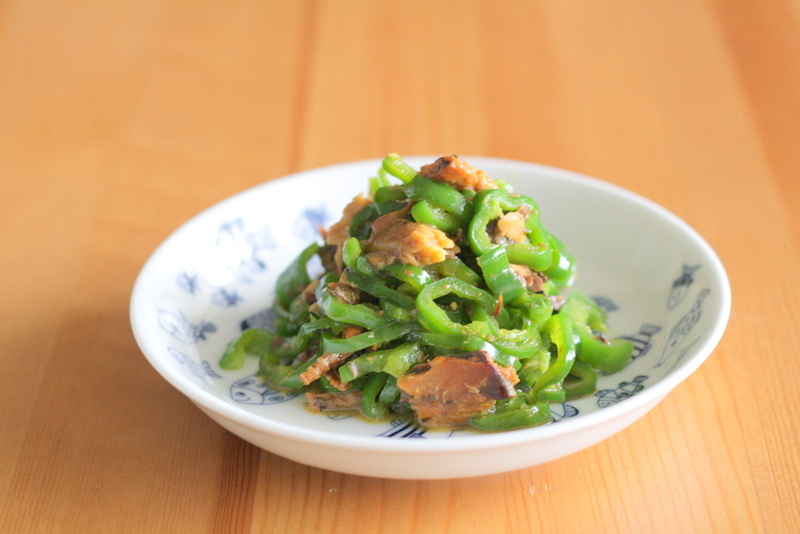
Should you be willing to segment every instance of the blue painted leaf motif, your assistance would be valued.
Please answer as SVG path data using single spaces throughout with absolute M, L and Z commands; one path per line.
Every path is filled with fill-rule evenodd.
M 235 306 L 244 299 L 237 294 L 239 293 L 235 290 L 227 290 L 224 287 L 213 294 L 211 298 L 212 302 L 216 305 L 223 308 L 230 308 Z
M 183 272 L 178 276 L 176 280 L 179 287 L 183 290 L 193 295 L 200 291 L 201 287 L 198 276 L 195 272 L 191 274 L 187 272 Z
M 270 405 L 285 402 L 298 396 L 298 393 L 283 392 L 273 389 L 256 375 L 251 375 L 240 379 L 233 383 L 230 388 L 231 399 L 236 402 L 243 404 L 254 405 Z
M 166 333 L 179 340 L 186 343 L 193 344 L 206 339 L 206 335 L 210 333 L 214 333 L 218 330 L 215 325 L 207 321 L 202 321 L 196 325 L 190 323 L 189 319 L 180 311 L 176 312 L 160 309 L 158 315 L 158 324 Z
M 243 220 L 239 218 L 222 224 L 218 227 L 216 245 L 219 250 L 219 257 L 224 259 L 226 265 L 238 280 L 250 283 L 253 282 L 252 276 L 264 272 L 267 268 L 267 263 L 258 256 L 263 249 L 276 247 L 276 243 L 268 227 L 264 227 L 257 231 L 248 231 L 245 227 Z
M 213 370 L 210 363 L 206 360 L 204 360 L 200 363 L 208 377 L 220 379 L 223 378 Z
M 167 350 L 170 354 L 182 367 L 186 369 L 189 374 L 200 378 L 204 378 L 208 377 L 213 378 L 221 378 L 211 367 L 208 361 L 197 362 L 190 356 L 173 347 L 168 347 Z
M 648 323 L 643 323 L 637 333 L 630 335 L 620 336 L 620 339 L 624 339 L 633 342 L 633 352 L 631 362 L 643 356 L 648 353 L 652 346 L 652 336 L 662 330 L 660 326 Z
M 309 207 L 304 209 L 300 218 L 297 219 L 294 224 L 294 233 L 300 238 L 306 241 L 316 239 L 320 234 L 320 230 L 328 225 L 329 217 L 325 204 L 317 207 Z
M 678 322 L 671 330 L 663 351 L 657 363 L 654 367 L 658 367 L 662 365 L 674 355 L 679 353 L 682 345 L 694 327 L 702 316 L 702 303 L 711 290 L 706 288 L 699 292 L 696 300 L 692 307 Z
M 682 274 L 673 281 L 671 290 L 668 297 L 668 309 L 671 310 L 675 309 L 683 300 L 687 294 L 691 286 L 694 281 L 693 277 L 693 273 L 699 269 L 702 265 L 692 265 L 682 264 Z
M 618 387 L 613 389 L 605 389 L 594 392 L 598 399 L 597 403 L 600 408 L 604 408 L 617 403 L 634 395 L 646 387 L 642 383 L 649 377 L 642 375 L 636 377 L 630 382 L 623 381 L 619 383 Z
M 390 423 L 390 428 L 375 437 L 401 438 L 424 438 L 425 436 L 426 430 L 418 425 L 411 419 L 393 419 Z
M 610 313 L 618 310 L 619 309 L 615 302 L 611 298 L 603 296 L 592 296 L 591 298 L 601 309 L 607 313 Z
M 569 404 L 563 403 L 558 404 L 552 404 L 550 408 L 554 423 L 563 419 L 571 417 L 578 415 L 579 411 L 575 406 Z
M 686 355 L 700 338 L 699 336 L 690 342 L 683 344 L 680 349 L 677 353 L 677 355 L 672 362 L 669 368 L 668 372 L 670 372 L 676 367 L 677 367 Z

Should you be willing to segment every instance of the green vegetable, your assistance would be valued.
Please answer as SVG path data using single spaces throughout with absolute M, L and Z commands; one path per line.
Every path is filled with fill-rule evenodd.
M 478 263 L 482 269 L 485 281 L 494 295 L 503 297 L 504 302 L 511 302 L 525 294 L 527 290 L 524 284 L 511 268 L 506 250 L 501 246 L 495 246 L 477 258 Z
M 334 254 L 315 243 L 305 248 L 277 279 L 273 308 L 276 318 L 274 330 L 247 329 L 227 346 L 218 364 L 227 372 L 242 368 L 248 356 L 258 357 L 260 377 L 276 388 L 337 394 L 343 391 L 360 391 L 358 409 L 370 420 L 413 415 L 411 393 L 402 389 L 411 376 L 431 369 L 436 356 L 469 359 L 468 367 L 490 373 L 494 380 L 502 380 L 502 398 L 488 397 L 481 414 L 467 414 L 469 424 L 484 431 L 502 431 L 550 423 L 550 404 L 594 393 L 598 374 L 620 371 L 631 360 L 632 342 L 607 338 L 607 314 L 588 297 L 573 291 L 559 309 L 554 309 L 553 298 L 572 284 L 576 264 L 561 242 L 541 225 L 537 203 L 525 196 L 513 193 L 509 185 L 498 181 L 496 189 L 475 190 L 471 187 L 456 187 L 439 178 L 420 175 L 394 153 L 386 157 L 376 175 L 368 181 L 372 200 L 346 222 L 349 234 Z M 425 265 L 373 261 L 373 221 L 391 213 L 443 231 L 456 245 L 443 261 Z M 315 255 L 325 255 L 325 271 L 312 280 L 307 267 Z M 441 391 L 440 403 L 458 402 L 458 391 Z M 426 247 L 425 237 L 418 236 L 401 246 Z

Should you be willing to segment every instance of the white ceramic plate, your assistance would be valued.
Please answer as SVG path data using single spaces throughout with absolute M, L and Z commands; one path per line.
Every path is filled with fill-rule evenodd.
M 372 423 L 359 418 L 314 414 L 304 408 L 304 398 L 273 391 L 257 378 L 255 358 L 242 371 L 224 372 L 216 364 L 227 343 L 246 325 L 269 324 L 275 278 L 302 249 L 319 236 L 318 227 L 333 224 L 354 195 L 367 191 L 367 178 L 374 176 L 381 160 L 350 163 L 303 172 L 247 190 L 203 212 L 182 226 L 157 249 L 139 274 L 130 303 L 133 332 L 145 356 L 162 376 L 222 426 L 264 449 L 305 464 L 358 475 L 419 479 L 466 477 L 518 469 L 562 457 L 604 440 L 641 417 L 701 364 L 716 346 L 727 323 L 730 307 L 730 287 L 722 264 L 707 243 L 685 223 L 654 203 L 604 182 L 563 170 L 528 163 L 480 157 L 464 157 L 469 163 L 513 184 L 516 191 L 536 199 L 544 226 L 562 240 L 579 262 L 576 288 L 596 299 L 608 312 L 612 333 L 635 341 L 634 360 L 621 372 L 599 378 L 597 394 L 551 407 L 556 421 L 541 427 L 491 434 L 469 430 L 427 431 L 403 421 Z M 404 158 L 414 167 L 434 161 L 435 157 Z

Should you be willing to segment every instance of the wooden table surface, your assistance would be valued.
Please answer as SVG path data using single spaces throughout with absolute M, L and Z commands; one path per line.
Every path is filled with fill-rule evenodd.
M 0 329 L 0 532 L 426 532 L 800 532 L 800 393 L 800 11 L 798 0 L 755 2 L 723 0 L 427 1 L 166 2 L 16 0 L 0 2 Z M 446 481 L 395 481 L 352 476 L 306 467 L 257 449 L 217 426 L 159 376 L 141 355 L 129 327 L 128 306 L 133 280 L 154 248 L 186 219 L 233 193 L 288 173 L 343 161 L 381 157 L 387 154 L 475 154 L 538 162 L 586 173 L 635 191 L 665 206 L 697 229 L 718 252 L 732 280 L 733 308 L 727 332 L 708 361 L 642 420 L 602 444 L 550 464 L 500 475 Z

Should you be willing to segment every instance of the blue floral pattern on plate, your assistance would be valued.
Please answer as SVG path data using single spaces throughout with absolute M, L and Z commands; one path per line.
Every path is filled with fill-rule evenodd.
M 265 251 L 278 248 L 269 227 L 250 229 L 243 218 L 236 218 L 219 225 L 214 236 L 214 246 L 230 272 L 229 283 L 221 287 L 207 281 L 195 271 L 187 269 L 175 275 L 176 288 L 219 309 L 235 308 L 245 301 L 248 291 L 244 289 L 270 270 Z M 669 330 L 669 335 L 653 368 L 669 363 L 674 368 L 696 340 L 688 341 L 693 328 L 701 318 L 703 300 L 710 290 L 704 289 L 697 293 L 695 303 Z M 277 391 L 270 387 L 254 373 L 234 380 L 229 389 L 230 399 L 236 404 L 265 407 L 294 400 L 299 395 Z M 189 345 L 203 342 L 219 330 L 217 325 L 207 320 L 191 321 L 185 311 L 161 309 L 158 318 L 160 327 L 176 340 Z M 646 387 L 648 374 L 638 374 L 633 379 L 618 382 L 614 387 L 601 388 L 593 396 L 596 408 L 606 408 L 638 393 Z M 331 223 L 325 205 L 304 208 L 292 225 L 293 235 L 306 241 L 318 237 L 319 229 Z M 702 265 L 683 263 L 668 292 L 666 306 L 670 313 L 679 308 L 691 292 L 697 271 Z M 634 342 L 632 365 L 650 352 L 656 340 L 664 330 L 664 326 L 642 321 L 637 331 L 619 337 Z M 197 361 L 175 347 L 168 347 L 170 352 L 189 374 L 202 378 L 223 378 L 209 361 Z M 388 423 L 388 427 L 374 435 L 383 438 L 426 438 L 429 433 L 409 420 L 395 419 Z M 274 327 L 275 315 L 270 307 L 238 319 L 237 332 L 254 327 L 270 329 Z M 555 403 L 551 406 L 554 423 L 578 415 L 586 403 L 583 398 L 567 404 Z M 593 294 L 592 299 L 606 312 L 613 315 L 620 311 L 620 306 L 609 296 Z M 327 416 L 332 422 L 350 419 L 349 415 L 335 414 Z M 451 437 L 453 433 L 437 433 L 441 437 Z

